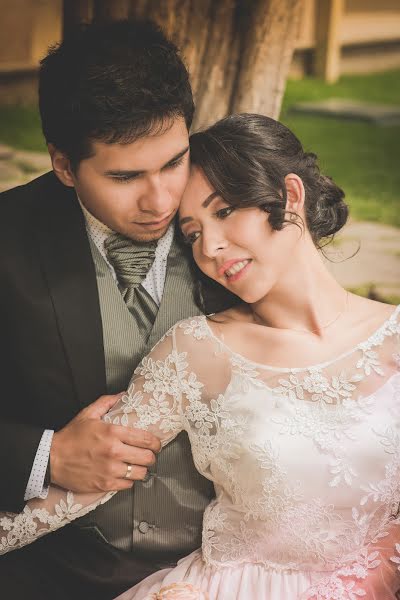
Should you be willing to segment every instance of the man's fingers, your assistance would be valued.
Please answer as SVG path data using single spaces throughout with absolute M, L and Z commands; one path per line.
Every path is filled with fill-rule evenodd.
M 140 448 L 149 449 L 156 453 L 160 451 L 161 447 L 161 443 L 159 438 L 151 433 L 140 429 L 138 429 L 115 425 L 115 432 L 118 438 L 125 444 Z
M 148 471 L 146 467 L 134 465 L 128 465 L 125 462 L 121 468 L 121 473 L 120 478 L 128 481 L 143 480 L 146 476 Z M 129 470 L 129 466 L 131 467 Z
M 155 454 L 149 449 L 145 449 L 132 447 L 127 445 L 122 445 L 119 454 L 118 458 L 126 464 L 135 465 L 142 467 L 147 467 L 151 466 L 155 464 L 156 460 Z
M 85 414 L 86 418 L 100 419 L 102 417 L 115 405 L 117 401 L 121 399 L 126 392 L 122 392 L 114 395 L 106 395 L 102 396 L 95 401 L 91 404 L 85 409 Z
M 134 480 L 122 479 L 116 479 L 115 482 L 113 489 L 109 491 L 120 491 L 132 488 L 134 484 Z
M 141 481 L 147 476 L 147 468 L 142 466 L 133 465 L 129 465 L 125 463 L 120 463 L 120 465 L 115 469 L 114 476 L 104 480 L 104 481 L 98 483 L 98 489 L 105 492 L 112 491 L 118 491 L 124 489 L 128 489 L 132 487 L 134 481 Z

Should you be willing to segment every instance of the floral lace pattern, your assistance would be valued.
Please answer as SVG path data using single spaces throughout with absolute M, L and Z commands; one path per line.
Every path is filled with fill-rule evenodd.
M 216 567 L 255 563 L 279 571 L 313 570 L 317 576 L 303 598 L 316 599 L 336 598 L 346 600 L 366 595 L 363 583 L 383 561 L 381 547 L 395 523 L 392 508 L 400 503 L 400 443 L 398 429 L 400 425 L 398 405 L 400 378 L 396 372 L 390 373 L 381 359 L 380 347 L 392 342 L 394 363 L 400 328 L 393 318 L 339 366 L 326 364 L 308 369 L 288 369 L 285 377 L 279 369 L 272 387 L 270 374 L 266 380 L 262 367 L 227 349 L 221 341 L 214 338 L 203 316 L 179 323 L 173 334 L 174 348 L 162 362 L 145 361 L 137 372 L 152 383 L 146 389 L 153 399 L 145 401 L 133 387 L 128 391 L 142 427 L 157 426 L 168 436 L 181 427 L 188 430 L 195 462 L 200 471 L 215 482 L 217 498 L 205 512 L 203 528 L 203 556 L 206 564 Z M 207 367 L 210 380 L 228 364 L 231 376 L 217 394 L 210 394 L 207 378 L 200 376 L 200 353 L 215 357 L 215 369 Z M 293 468 L 293 461 L 288 459 L 288 448 L 305 453 L 301 458 L 319 466 L 322 485 L 313 485 Z M 372 450 L 377 468 L 373 478 L 368 478 L 369 466 L 357 446 L 364 438 Z M 358 389 L 372 376 L 380 377 L 385 382 L 368 394 L 361 394 Z M 391 540 L 387 551 L 392 557 L 395 546 Z M 342 496 L 348 504 L 346 510 L 335 508 L 343 503 Z
M 393 598 L 400 583 L 400 397 L 399 349 L 400 331 L 399 308 L 377 332 L 350 352 L 333 361 L 303 369 L 281 369 L 255 363 L 232 351 L 213 334 L 204 316 L 186 320 L 172 328 L 137 369 L 127 392 L 106 418 L 107 422 L 146 429 L 158 434 L 164 446 L 183 429 L 188 432 L 194 460 L 199 471 L 214 482 L 217 496 L 204 513 L 202 551 L 205 568 L 237 568 L 241 565 L 260 565 L 277 573 L 298 574 L 309 580 L 301 598 L 312 600 L 352 600 L 369 595 L 368 586 L 384 584 L 386 597 Z M 1 551 L 30 541 L 93 508 L 97 502 L 78 502 L 72 495 L 55 502 L 27 506 L 21 515 L 4 515 L 0 521 Z
M 303 597 L 319 599 L 336 598 L 343 600 L 364 596 L 366 592 L 362 584 L 383 561 L 381 547 L 389 529 L 394 527 L 393 507 L 400 503 L 400 440 L 397 431 L 400 426 L 399 397 L 400 375 L 390 371 L 392 363 L 398 368 L 396 361 L 400 330 L 396 314 L 366 342 L 361 344 L 338 366 L 326 364 L 308 369 L 288 369 L 286 378 L 281 372 L 276 375 L 277 385 L 272 386 L 258 366 L 235 353 L 226 352 L 232 374 L 230 384 L 220 400 L 226 406 L 220 428 L 227 418 L 226 411 L 231 412 L 230 422 L 236 429 L 236 447 L 225 464 L 219 463 L 215 479 L 220 501 L 211 504 L 205 514 L 203 530 L 203 555 L 207 563 L 216 566 L 252 562 L 277 570 L 314 568 L 322 574 Z M 337 499 L 339 506 L 341 494 L 352 502 L 346 511 L 335 509 L 335 502 L 325 502 L 325 487 L 308 494 L 305 482 L 284 466 L 283 448 L 301 441 L 310 458 L 323 466 L 322 476 L 331 490 L 328 497 Z M 238 410 L 238 404 L 250 403 L 260 395 L 271 408 L 264 414 L 275 426 L 261 443 L 246 444 L 244 440 L 257 439 L 258 434 L 245 419 L 239 428 L 232 417 L 244 417 L 245 411 Z M 368 466 L 356 448 L 363 435 L 375 447 L 377 463 L 380 467 L 380 476 L 368 479 Z M 218 412 L 213 402 L 201 403 L 201 417 L 196 422 L 200 432 L 214 433 L 212 426 Z M 181 326 L 187 335 L 201 341 L 211 336 L 203 318 L 199 318 Z M 251 490 L 243 484 L 242 462 L 252 452 L 253 479 L 260 483 Z M 384 381 L 367 394 L 357 391 L 372 375 Z M 380 348 L 389 344 L 393 347 L 391 364 L 387 367 Z M 193 446 L 194 454 L 205 442 L 200 436 Z M 209 461 L 217 462 L 218 454 L 209 453 L 203 466 Z M 236 509 L 234 515 L 227 501 L 228 497 L 233 499 Z M 382 398 L 385 398 L 385 412 L 381 414 Z M 217 353 L 227 348 L 221 343 Z M 393 554 L 394 544 L 386 552 Z M 207 448 L 212 443 L 207 435 Z M 383 419 L 384 427 L 376 427 Z M 236 517 L 239 508 L 242 518 Z M 262 419 L 262 411 L 256 415 Z
M 51 512 L 44 507 L 32 508 L 28 505 L 25 506 L 22 512 L 17 515 L 10 513 L 0 513 L 4 515 L 0 519 L 0 528 L 6 535 L 0 537 L 0 555 L 28 544 L 45 534 L 55 530 L 90 512 L 94 508 L 110 499 L 114 493 L 110 493 L 105 496 L 100 498 L 93 504 L 85 506 L 75 502 L 74 495 L 71 491 L 67 491 L 52 507 Z M 32 501 L 31 504 L 40 503 L 40 501 Z

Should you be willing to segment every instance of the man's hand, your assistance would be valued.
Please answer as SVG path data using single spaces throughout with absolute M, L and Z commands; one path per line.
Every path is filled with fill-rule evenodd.
M 51 482 L 63 488 L 78 492 L 91 492 L 124 490 L 132 487 L 134 480 L 142 480 L 147 472 L 147 467 L 155 463 L 155 455 L 160 449 L 160 440 L 150 433 L 142 430 L 104 423 L 101 419 L 120 398 L 123 394 L 102 396 L 75 416 L 65 427 L 54 434 L 50 454 Z M 125 478 L 128 465 L 132 465 L 129 479 Z

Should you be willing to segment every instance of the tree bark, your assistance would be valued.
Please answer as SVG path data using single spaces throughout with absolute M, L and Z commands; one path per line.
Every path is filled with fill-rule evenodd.
M 298 33 L 300 19 L 302 0 L 252 0 L 243 4 L 247 7 L 243 15 L 243 21 L 246 25 L 243 33 L 241 54 L 237 72 L 237 79 L 230 107 L 230 112 L 252 112 L 264 114 L 278 119 L 287 77 Z
M 91 0 L 64 0 L 63 7 L 63 36 L 64 38 L 77 26 L 83 23 L 90 23 L 93 17 L 93 9 Z
M 298 32 L 301 7 L 303 0 L 92 0 L 95 20 L 100 21 L 125 18 L 148 18 L 157 22 L 180 49 L 190 73 L 196 106 L 193 130 L 206 127 L 231 112 L 257 112 L 278 118 L 287 75 Z M 65 0 L 65 5 L 78 6 L 84 7 L 90 4 L 90 0 Z
M 94 0 L 94 20 L 101 22 L 115 20 L 126 19 L 129 14 L 129 0 Z
M 229 112 L 230 97 L 236 75 L 235 68 L 238 57 L 238 41 L 234 31 L 236 4 L 235 0 L 215 1 L 211 0 L 136 0 L 131 1 L 130 15 L 134 17 L 148 17 L 157 22 L 180 49 L 189 70 L 196 104 L 196 111 L 193 124 L 193 130 L 203 127 L 221 118 Z

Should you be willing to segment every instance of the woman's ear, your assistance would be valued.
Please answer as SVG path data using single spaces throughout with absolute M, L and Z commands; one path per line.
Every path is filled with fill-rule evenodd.
M 74 187 L 74 181 L 73 181 L 71 165 L 69 160 L 65 154 L 56 148 L 53 144 L 49 143 L 48 148 L 54 172 L 63 184 L 69 187 Z
M 292 213 L 302 215 L 304 211 L 305 193 L 304 186 L 301 178 L 297 175 L 293 173 L 289 173 L 285 178 L 285 184 L 287 193 L 287 197 L 286 210 Z

